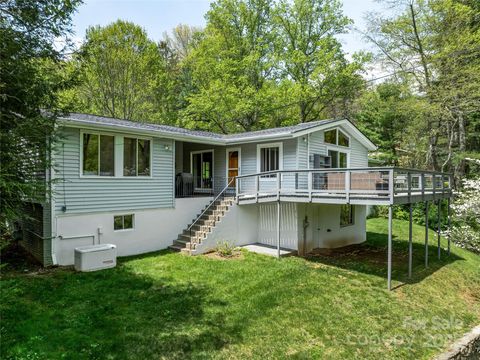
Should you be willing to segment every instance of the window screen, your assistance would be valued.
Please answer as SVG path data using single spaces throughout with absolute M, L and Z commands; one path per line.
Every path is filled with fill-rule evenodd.
M 260 151 L 260 171 L 262 172 L 279 170 L 279 147 L 270 147 L 268 148 L 261 148 Z

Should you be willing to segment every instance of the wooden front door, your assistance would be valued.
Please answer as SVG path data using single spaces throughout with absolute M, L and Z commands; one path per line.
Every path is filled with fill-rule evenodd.
M 227 155 L 226 153 L 227 159 L 226 158 L 227 178 L 227 184 L 231 184 L 229 186 L 234 188 L 236 186 L 235 181 L 236 180 L 232 180 L 232 179 L 240 174 L 240 160 L 241 155 L 240 148 L 230 148 L 232 149 L 227 149 Z M 232 181 L 232 183 L 229 182 Z

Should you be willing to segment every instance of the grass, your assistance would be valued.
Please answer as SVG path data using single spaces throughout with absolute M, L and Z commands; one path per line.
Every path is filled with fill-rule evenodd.
M 188 257 L 168 251 L 121 259 L 118 268 L 94 273 L 76 273 L 68 269 L 57 269 L 42 273 L 4 272 L 1 282 L 1 359 L 64 359 L 237 358 L 301 358 L 428 359 L 480 322 L 480 257 L 461 249 L 453 248 L 449 259 L 442 250 L 442 260 L 436 260 L 435 233 L 430 234 L 430 266 L 426 270 L 423 265 L 423 227 L 414 226 L 414 276 L 409 282 L 406 276 L 408 222 L 394 221 L 394 292 L 386 291 L 386 240 L 387 224 L 384 219 L 370 219 L 368 223 L 368 241 L 361 252 L 336 256 L 321 256 L 309 259 L 293 257 L 279 260 L 247 252 L 241 259 L 222 261 L 202 256 Z

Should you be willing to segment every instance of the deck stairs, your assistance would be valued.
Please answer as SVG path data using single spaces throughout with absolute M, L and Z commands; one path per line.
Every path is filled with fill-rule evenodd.
M 182 252 L 189 255 L 193 255 L 197 253 L 202 253 L 201 248 L 209 233 L 214 232 L 215 227 L 227 213 L 236 200 L 233 196 L 225 196 L 215 200 L 206 206 L 197 216 L 182 232 L 169 248 L 173 250 Z

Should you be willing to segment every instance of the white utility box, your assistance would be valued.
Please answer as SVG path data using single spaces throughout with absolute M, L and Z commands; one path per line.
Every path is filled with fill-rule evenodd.
M 116 245 L 110 244 L 100 244 L 98 245 L 92 245 L 79 247 L 75 248 L 74 265 L 76 271 L 80 271 L 85 272 L 90 271 L 94 271 L 103 269 L 112 268 L 116 266 L 116 253 L 117 255 Z

